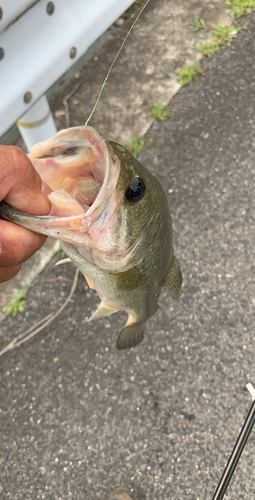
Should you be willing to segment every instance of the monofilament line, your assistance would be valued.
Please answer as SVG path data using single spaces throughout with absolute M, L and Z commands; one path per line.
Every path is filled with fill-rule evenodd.
M 249 484 L 247 490 L 245 494 L 244 500 L 246 500 L 251 484 L 255 473 L 255 468 L 254 468 Z
M 109 69 L 101 88 L 95 104 L 92 111 L 90 115 L 86 121 L 82 129 L 82 132 L 84 129 L 88 124 L 94 113 L 100 99 L 102 92 L 107 81 L 113 66 L 115 63 L 127 39 L 133 29 L 139 18 L 142 13 L 148 4 L 150 0 L 147 0 L 145 4 L 142 8 L 128 32 L 123 41 Z

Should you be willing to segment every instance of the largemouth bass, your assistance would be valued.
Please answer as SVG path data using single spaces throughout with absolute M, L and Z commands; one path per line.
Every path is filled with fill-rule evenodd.
M 84 275 L 90 288 L 95 289 L 102 301 L 90 320 L 109 315 L 119 310 L 128 312 L 128 320 L 117 341 L 117 349 L 130 348 L 142 342 L 145 323 L 158 309 L 157 301 L 162 287 L 166 288 L 174 299 L 179 300 L 182 282 L 181 271 L 173 252 L 171 215 L 165 193 L 159 182 L 126 148 L 112 141 L 106 140 L 92 127 L 74 128 L 61 131 L 54 137 L 33 147 L 29 157 L 45 184 L 45 192 L 52 204 L 50 215 L 40 216 L 28 215 L 8 205 L 4 202 L 0 202 L 0 216 L 31 230 L 60 239 L 65 252 Z

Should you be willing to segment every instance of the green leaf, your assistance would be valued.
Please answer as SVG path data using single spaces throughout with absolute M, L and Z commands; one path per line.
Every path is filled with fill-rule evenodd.
M 150 143 L 149 139 L 145 136 L 138 136 L 132 141 L 128 143 L 124 144 L 127 149 L 132 153 L 135 158 L 147 147 Z
M 168 118 L 173 118 L 174 114 L 174 111 L 172 110 L 167 109 L 167 107 L 161 102 L 157 105 L 155 105 L 151 108 L 150 113 L 152 119 L 156 121 L 160 121 L 160 122 L 164 121 Z
M 11 314 L 11 315 L 16 316 L 17 313 L 20 312 L 24 311 L 24 307 L 26 303 L 26 300 L 20 300 L 27 295 L 27 291 L 26 289 L 22 289 L 16 297 L 13 297 L 10 303 L 5 309 L 5 315 L 7 316 Z
M 199 18 L 195 16 L 193 23 L 193 27 L 192 31 L 194 32 L 205 28 L 205 23 L 203 19 L 199 19 Z

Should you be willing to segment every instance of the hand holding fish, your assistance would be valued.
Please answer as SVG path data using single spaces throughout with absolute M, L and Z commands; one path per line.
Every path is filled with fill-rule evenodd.
M 25 153 L 20 149 L 14 146 L 0 146 L 0 200 L 4 200 L 11 205 L 27 212 L 39 215 L 46 214 L 50 211 L 50 203 L 44 197 L 42 193 L 42 180 Z M 12 279 L 19 271 L 22 263 L 31 257 L 43 244 L 45 240 L 45 236 L 28 230 L 11 222 L 0 220 L 0 283 Z
M 33 147 L 29 156 L 34 166 L 44 183 L 44 192 L 51 204 L 50 214 L 43 216 L 37 215 L 43 207 L 38 207 L 33 216 L 23 212 L 27 206 L 19 202 L 19 211 L 0 201 L 0 214 L 2 218 L 15 222 L 33 231 L 59 238 L 66 253 L 83 274 L 90 288 L 95 289 L 102 300 L 90 320 L 107 316 L 119 310 L 128 312 L 128 321 L 117 339 L 117 349 L 124 349 L 133 347 L 141 342 L 146 322 L 158 309 L 157 301 L 162 287 L 166 288 L 176 301 L 180 297 L 182 277 L 178 262 L 173 253 L 171 216 L 165 193 L 157 179 L 123 146 L 103 138 L 100 133 L 90 126 L 63 130 L 54 137 Z M 14 198 L 9 197 L 5 200 L 14 205 Z M 26 211 L 31 212 L 32 202 Z
M 16 202 L 13 198 L 0 193 L 0 216 L 7 221 L 14 222 L 32 231 L 58 238 L 63 242 L 62 247 L 70 258 L 83 274 L 90 288 L 95 289 L 102 301 L 90 320 L 110 315 L 122 309 L 128 313 L 128 320 L 117 340 L 117 349 L 124 349 L 134 347 L 142 341 L 146 322 L 158 309 L 157 301 L 162 287 L 166 287 L 173 299 L 178 300 L 181 294 L 182 276 L 178 262 L 173 253 L 171 217 L 165 193 L 157 179 L 121 145 L 103 138 L 101 134 L 87 125 L 95 110 L 102 92 L 111 70 L 126 40 L 141 14 L 150 0 L 147 0 L 133 23 L 109 69 L 94 107 L 84 126 L 60 131 L 56 136 L 33 147 L 29 156 L 34 166 L 44 183 L 44 194 L 51 204 L 51 210 L 47 216 L 40 215 L 46 208 L 41 207 L 30 216 L 31 208 Z

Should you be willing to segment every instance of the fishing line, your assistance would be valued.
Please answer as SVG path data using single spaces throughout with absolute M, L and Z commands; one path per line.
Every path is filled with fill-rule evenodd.
M 138 20 L 144 10 L 148 4 L 150 0 L 147 0 L 146 2 L 138 14 L 136 18 L 124 39 L 118 51 L 111 64 L 104 81 L 102 85 L 97 98 L 94 106 L 89 116 L 81 130 L 80 136 L 81 144 L 82 142 L 82 136 L 81 138 L 82 133 L 88 124 L 93 115 L 95 111 L 106 83 L 113 67 L 126 41 Z M 88 159 L 92 172 L 96 180 L 98 181 L 96 174 L 92 165 Z
M 93 108 L 91 113 L 85 123 L 83 127 L 81 132 L 83 132 L 84 128 L 87 126 L 95 111 L 101 96 L 103 90 L 107 81 L 113 66 L 115 63 L 126 41 L 142 13 L 148 4 L 150 0 L 147 0 L 146 2 L 137 16 L 135 20 L 124 39 L 112 63 L 111 64 L 107 74 L 99 92 L 96 102 Z
M 255 468 L 254 468 L 249 484 L 247 490 L 245 494 L 244 500 L 246 500 L 251 484 L 255 473 Z

